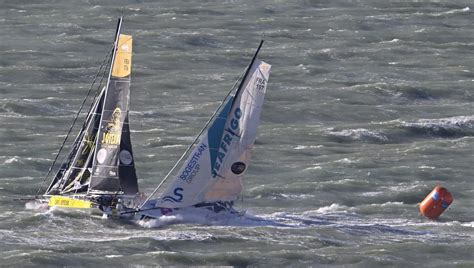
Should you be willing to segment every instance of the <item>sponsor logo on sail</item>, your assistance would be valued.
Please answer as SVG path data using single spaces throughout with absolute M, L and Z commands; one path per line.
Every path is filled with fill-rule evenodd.
M 117 145 L 120 143 L 121 131 L 121 126 L 120 122 L 121 116 L 121 109 L 117 107 L 112 114 L 111 119 L 108 121 L 103 134 L 101 144 L 104 145 Z
M 235 174 L 238 175 L 244 172 L 246 167 L 245 163 L 241 162 L 237 162 L 233 163 L 231 167 L 231 171 Z
M 223 137 L 221 141 L 217 155 L 216 161 L 213 168 L 212 173 L 212 177 L 215 178 L 218 174 L 227 153 L 234 137 L 239 135 L 237 134 L 239 127 L 239 120 L 242 116 L 242 111 L 239 106 L 234 110 L 233 117 L 230 121 L 230 127 L 225 130 L 226 132 Z
M 128 150 L 122 150 L 119 154 L 119 158 L 122 164 L 127 165 L 128 165 L 132 164 L 133 160 L 133 158 L 131 154 Z
M 182 191 L 183 193 L 183 188 L 178 187 L 176 188 L 175 188 L 173 192 L 174 196 L 166 196 L 161 199 L 165 202 L 167 202 L 178 203 L 182 201 L 183 197 Z
M 101 148 L 97 153 L 97 160 L 99 164 L 103 164 L 104 163 L 107 156 L 107 150 L 105 148 Z
M 183 171 L 180 175 L 179 178 L 184 181 L 188 183 L 191 183 L 193 179 L 199 171 L 200 170 L 200 166 L 198 163 L 199 160 L 203 154 L 203 152 L 207 149 L 207 145 L 205 144 L 200 144 L 198 148 L 194 153 L 192 157 L 187 164 Z

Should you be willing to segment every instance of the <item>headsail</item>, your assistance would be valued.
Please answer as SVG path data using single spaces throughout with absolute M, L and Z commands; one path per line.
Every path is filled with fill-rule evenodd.
M 92 159 L 95 149 L 95 138 L 98 129 L 103 99 L 105 88 L 97 98 L 85 121 L 84 126 L 80 131 L 76 139 L 68 156 L 62 164 L 60 169 L 56 174 L 49 188 L 47 189 L 46 194 L 65 194 L 69 192 L 82 192 L 88 190 L 84 186 L 88 185 L 90 178 L 92 163 Z
M 191 206 L 202 202 L 225 201 L 236 200 L 242 189 L 242 178 L 248 166 L 252 147 L 256 138 L 257 129 L 271 66 L 263 61 L 253 60 L 241 85 L 234 96 L 227 99 L 219 114 L 202 137 L 186 160 L 169 187 L 162 195 L 155 206 L 173 208 Z

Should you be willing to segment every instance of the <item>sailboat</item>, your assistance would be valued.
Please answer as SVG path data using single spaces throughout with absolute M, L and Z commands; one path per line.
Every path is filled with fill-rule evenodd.
M 154 219 L 164 215 L 178 214 L 180 209 L 189 208 L 205 209 L 217 213 L 224 211 L 236 212 L 233 207 L 234 201 L 238 199 L 243 189 L 242 182 L 243 177 L 249 166 L 251 151 L 255 141 L 265 94 L 270 72 L 271 65 L 258 59 L 258 54 L 263 44 L 263 39 L 257 49 L 238 86 L 232 88 L 204 127 L 198 134 L 195 139 L 158 186 L 140 205 L 134 208 L 128 208 L 122 205 L 116 208 L 122 217 L 132 217 L 136 219 Z M 167 187 L 157 195 L 157 193 L 169 178 L 172 178 Z M 180 163 L 182 163 L 178 171 L 174 173 Z
M 123 34 L 121 32 L 123 18 L 119 18 L 112 51 L 105 61 L 110 63 L 104 65 L 102 82 L 98 85 L 96 96 L 72 145 L 44 193 L 38 200 L 47 203 L 49 207 L 56 207 L 78 209 L 91 209 L 114 206 L 117 201 L 127 200 L 131 203 L 139 191 L 130 135 L 129 120 L 129 108 L 132 50 L 132 36 Z M 38 191 L 37 196 L 54 167 L 68 136 L 63 144 Z M 79 111 L 69 132 L 71 131 L 80 114 Z M 86 96 L 81 109 L 86 101 Z

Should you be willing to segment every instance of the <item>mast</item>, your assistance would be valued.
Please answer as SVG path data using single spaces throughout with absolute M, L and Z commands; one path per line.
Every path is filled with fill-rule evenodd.
M 115 34 L 114 47 L 112 55 L 111 63 L 107 80 L 107 84 L 106 84 L 104 96 L 104 100 L 102 104 L 102 111 L 105 109 L 107 96 L 114 64 L 117 51 L 118 47 L 118 42 L 121 30 L 123 20 L 123 16 L 120 16 L 117 23 L 116 33 Z M 100 137 L 97 133 L 97 135 L 95 143 L 95 148 L 97 149 L 99 142 Z M 96 163 L 97 154 L 97 150 L 95 150 L 94 149 L 94 154 L 93 158 L 92 163 Z M 92 181 L 92 178 L 93 174 L 91 174 L 91 179 L 89 180 L 89 184 L 87 193 L 89 194 L 90 190 L 90 185 Z M 99 122 L 102 122 L 104 114 L 102 112 Z M 99 129 L 98 133 L 101 131 Z
M 88 193 L 101 194 L 122 194 L 132 195 L 138 193 L 138 186 L 130 136 L 129 121 L 128 117 L 129 113 L 129 107 L 132 63 L 133 39 L 131 35 L 120 34 L 122 19 L 119 19 L 115 41 L 115 52 L 113 56 L 103 102 L 99 127 L 97 133 L 94 158 L 92 164 L 92 174 L 88 189 Z
M 232 104 L 232 107 L 234 104 L 236 99 L 235 96 L 239 96 L 238 95 L 242 89 L 244 83 L 251 69 L 251 68 L 255 61 L 262 46 L 264 42 L 264 39 L 262 39 L 249 65 L 248 66 L 246 71 L 243 77 L 235 94 L 234 97 Z

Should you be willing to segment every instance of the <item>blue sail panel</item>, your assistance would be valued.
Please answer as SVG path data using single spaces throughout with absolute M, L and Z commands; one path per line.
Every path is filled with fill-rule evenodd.
M 208 143 L 209 145 L 211 170 L 214 170 L 215 165 L 220 145 L 221 139 L 222 138 L 228 115 L 231 108 L 232 107 L 233 97 L 230 97 L 218 116 L 209 128 L 208 131 Z

